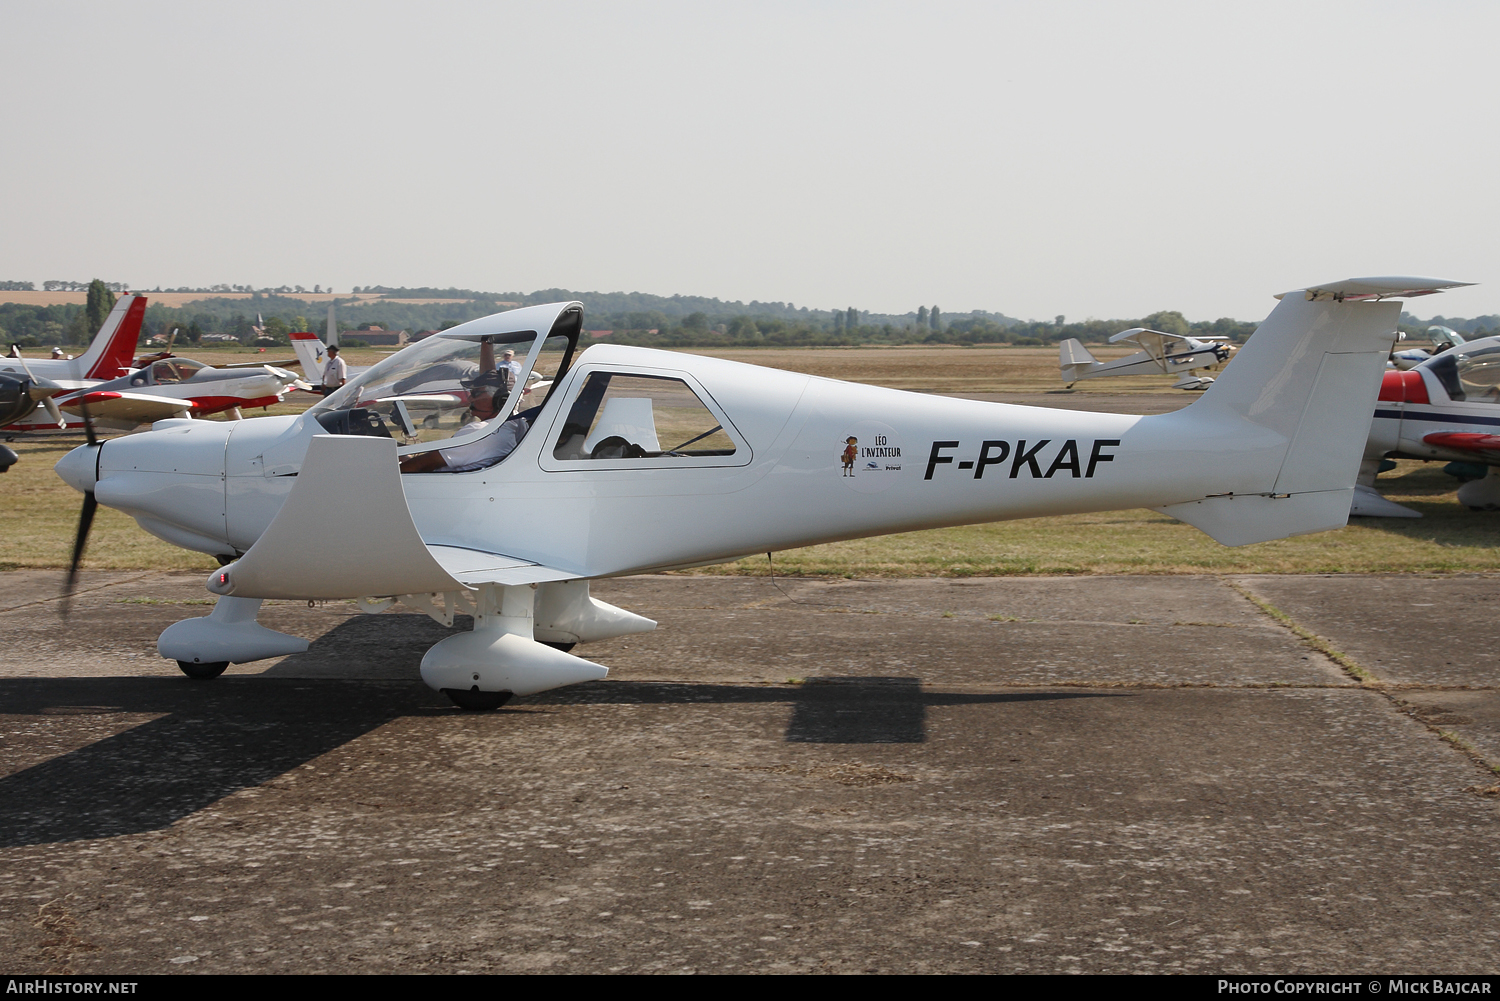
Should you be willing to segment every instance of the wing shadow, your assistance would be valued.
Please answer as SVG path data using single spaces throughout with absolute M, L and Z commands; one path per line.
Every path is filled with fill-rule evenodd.
M 161 829 L 237 791 L 264 783 L 400 717 L 460 714 L 443 697 L 414 682 L 289 679 L 253 675 L 221 678 L 210 683 L 171 678 L 0 679 L 0 703 L 10 716 L 163 713 L 161 717 L 0 778 L 0 848 L 113 837 Z M 601 681 L 518 701 L 517 705 L 616 704 L 704 705 L 791 703 L 792 715 L 783 740 L 793 743 L 923 743 L 927 706 L 1050 701 L 1063 699 L 1129 697 L 1126 693 L 1042 692 L 987 694 L 923 692 L 914 678 L 857 677 L 824 679 L 796 687 Z M 516 726 L 524 725 L 526 714 L 516 713 Z

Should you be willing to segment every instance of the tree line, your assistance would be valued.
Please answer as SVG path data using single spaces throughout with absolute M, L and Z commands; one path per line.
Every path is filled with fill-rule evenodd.
M 850 308 L 820 311 L 786 302 L 728 302 L 714 298 L 626 293 L 589 293 L 555 288 L 526 293 L 484 293 L 471 290 L 368 286 L 361 290 L 398 298 L 440 299 L 432 304 L 350 299 L 335 300 L 340 331 L 354 331 L 372 324 L 391 330 L 438 330 L 508 308 L 511 302 L 523 305 L 572 300 L 584 302 L 586 327 L 595 332 L 607 331 L 610 342 L 663 347 L 849 346 L 862 344 L 1049 345 L 1068 337 L 1099 344 L 1121 330 L 1137 326 L 1194 336 L 1226 336 L 1238 344 L 1247 338 L 1257 324 L 1226 318 L 1210 321 L 1188 321 L 1180 311 L 1160 311 L 1137 318 L 1072 321 L 1061 315 L 1048 320 L 1021 320 L 994 312 L 951 313 L 925 304 L 905 314 L 882 314 Z M 244 343 L 288 344 L 287 333 L 301 329 L 322 333 L 326 322 L 320 308 L 287 295 L 253 291 L 251 299 L 206 298 L 179 308 L 149 303 L 143 338 L 179 329 L 177 344 L 197 344 L 208 333 L 227 334 Z M 82 346 L 92 338 L 111 308 L 121 284 L 95 280 L 81 287 L 88 292 L 85 305 L 34 306 L 0 303 L 0 340 L 31 346 Z M 1472 338 L 1500 331 L 1500 315 L 1421 321 L 1403 312 L 1400 326 L 1413 340 L 1424 341 L 1428 323 L 1445 324 Z

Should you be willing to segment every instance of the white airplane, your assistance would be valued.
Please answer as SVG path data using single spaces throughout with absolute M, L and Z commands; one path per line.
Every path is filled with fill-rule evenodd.
M 1063 339 L 1059 348 L 1059 363 L 1063 381 L 1069 387 L 1083 379 L 1128 375 L 1175 374 L 1179 377 L 1172 387 L 1189 390 L 1205 390 L 1214 381 L 1211 377 L 1195 374 L 1193 370 L 1209 367 L 1227 359 L 1233 348 L 1226 344 L 1228 337 L 1214 336 L 1199 338 L 1140 328 L 1129 328 L 1110 337 L 1109 343 L 1130 343 L 1142 349 L 1127 357 L 1108 362 L 1099 362 L 1079 340 L 1072 338 Z
M 1381 459 L 1394 458 L 1467 462 L 1489 466 L 1486 477 L 1463 484 L 1458 491 L 1459 502 L 1475 510 L 1500 510 L 1500 366 L 1500 335 L 1459 343 L 1406 371 L 1386 371 L 1376 404 L 1358 480 L 1351 514 L 1372 517 L 1421 517 L 1421 513 L 1384 498 L 1374 488 Z
M 152 361 L 148 366 L 56 400 L 60 409 L 105 427 L 128 430 L 148 422 L 177 417 L 199 417 L 226 412 L 235 420 L 242 419 L 241 408 L 267 407 L 282 401 L 289 388 L 307 388 L 295 373 L 265 364 L 215 368 L 189 358 L 173 356 Z
M 1369 417 L 1394 338 L 1400 303 L 1363 301 L 1454 287 L 1453 281 L 1394 278 L 1339 282 L 1286 294 L 1210 390 L 1181 412 L 1141 417 L 967 401 L 834 381 L 706 357 L 617 345 L 594 345 L 574 359 L 583 325 L 578 302 L 527 307 L 464 323 L 391 355 L 303 414 L 232 422 L 163 421 L 149 432 L 77 447 L 56 464 L 58 474 L 84 495 L 74 568 L 98 503 L 127 512 L 150 534 L 221 560 L 207 585 L 219 598 L 210 616 L 174 623 L 159 638 L 158 651 L 192 677 L 213 677 L 235 663 L 306 651 L 309 642 L 256 624 L 263 599 L 354 599 L 369 613 L 400 603 L 451 626 L 455 612 L 473 607 L 473 629 L 441 640 L 422 657 L 421 678 L 463 708 L 492 708 L 512 697 L 605 677 L 608 669 L 567 652 L 573 645 L 655 628 L 655 622 L 590 597 L 590 579 L 723 563 L 758 553 L 881 534 L 1053 514 L 1147 507 L 1169 514 L 1232 546 L 1337 528 L 1346 523 Z M 557 376 L 543 403 L 507 420 L 427 428 L 412 415 L 467 390 L 475 413 L 510 414 L 525 379 L 502 401 L 481 399 L 495 344 L 515 346 L 528 373 L 545 358 Z M 478 359 L 479 378 L 455 377 L 454 368 Z M 418 443 L 399 448 L 391 426 Z
M 1429 348 L 1409 348 L 1393 351 L 1391 358 L 1392 367 L 1403 371 L 1412 369 L 1423 363 L 1432 357 L 1457 345 L 1465 344 L 1465 338 L 1457 332 L 1444 325 L 1429 325 L 1426 332 L 1431 345 Z
M 130 372 L 146 309 L 145 296 L 124 295 L 118 299 L 85 353 L 76 359 L 26 359 L 18 347 L 12 346 L 10 355 L 0 359 L 0 427 L 13 427 L 17 431 L 62 427 L 66 419 L 58 410 L 55 400 L 74 391 L 91 387 Z M 41 407 L 50 419 L 45 422 L 26 422 Z

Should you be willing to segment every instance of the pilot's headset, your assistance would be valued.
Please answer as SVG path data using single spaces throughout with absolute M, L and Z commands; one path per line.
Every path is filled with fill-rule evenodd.
M 468 390 L 471 396 L 476 393 L 488 393 L 493 400 L 490 409 L 497 413 L 503 405 L 504 380 L 500 371 L 492 370 L 481 374 L 472 379 L 461 380 L 461 384 Z M 471 400 L 470 415 L 475 417 Z

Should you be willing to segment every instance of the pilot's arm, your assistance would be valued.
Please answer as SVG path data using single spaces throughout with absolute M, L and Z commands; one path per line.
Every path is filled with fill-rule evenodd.
M 400 473 L 415 473 L 432 472 L 445 468 L 446 463 L 439 449 L 404 456 L 400 460 Z

